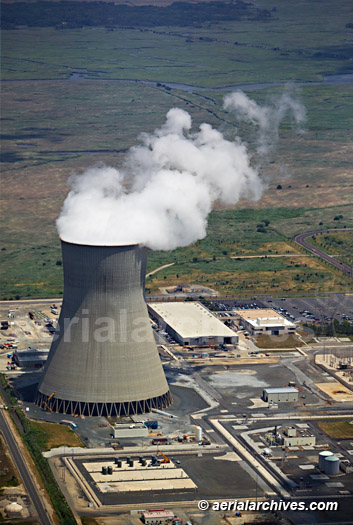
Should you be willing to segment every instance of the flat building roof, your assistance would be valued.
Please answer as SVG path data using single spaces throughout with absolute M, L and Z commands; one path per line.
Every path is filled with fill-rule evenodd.
M 226 326 L 205 307 L 200 302 L 171 302 L 163 303 L 151 303 L 148 305 L 152 312 L 156 314 L 160 317 L 174 330 L 183 338 L 218 337 L 236 337 L 236 333 Z
M 298 389 L 291 387 L 284 387 L 280 388 L 265 388 L 264 391 L 269 394 L 273 394 L 292 393 L 297 393 L 299 392 Z
M 255 328 L 271 327 L 284 326 L 288 328 L 295 328 L 296 325 L 284 317 L 273 309 L 250 309 L 248 310 L 236 310 L 236 312 L 239 316 L 250 324 Z

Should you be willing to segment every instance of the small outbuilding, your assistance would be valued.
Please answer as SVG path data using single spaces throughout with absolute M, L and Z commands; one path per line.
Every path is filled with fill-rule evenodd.
M 167 524 L 172 522 L 175 516 L 173 512 L 171 511 L 160 509 L 161 510 L 156 510 L 146 511 L 142 512 L 142 521 L 147 525 L 163 524 Z
M 267 388 L 263 390 L 263 400 L 269 403 L 290 402 L 294 402 L 298 401 L 299 397 L 299 393 L 298 389 L 290 387 L 283 388 Z

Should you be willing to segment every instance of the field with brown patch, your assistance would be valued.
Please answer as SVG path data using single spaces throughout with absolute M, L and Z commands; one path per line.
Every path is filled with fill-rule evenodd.
M 237 135 L 247 142 L 254 163 L 256 159 L 256 130 L 223 110 L 223 99 L 228 87 L 255 83 L 259 89 L 244 90 L 259 103 L 267 103 L 272 97 L 281 96 L 287 80 L 306 82 L 323 80 L 323 70 L 328 75 L 344 73 L 350 64 L 348 58 L 336 59 L 329 50 L 342 49 L 344 55 L 347 45 L 343 19 L 351 7 L 349 0 L 340 0 L 339 8 L 327 0 L 322 4 L 300 2 L 300 8 L 287 0 L 265 26 L 262 21 L 222 22 L 194 27 L 121 28 L 109 31 L 102 27 L 86 27 L 61 31 L 50 28 L 7 30 L 2 33 L 2 68 L 3 72 L 1 229 L 2 279 L 0 294 L 1 298 L 58 296 L 62 291 L 62 273 L 60 248 L 55 223 L 68 190 L 67 180 L 70 175 L 102 162 L 118 168 L 122 166 L 126 149 L 139 142 L 140 131 L 151 131 L 161 125 L 168 110 L 176 105 L 192 115 L 195 131 L 202 122 L 208 122 L 232 139 Z M 318 228 L 331 228 L 338 224 L 334 217 L 342 214 L 339 225 L 353 227 L 353 184 L 351 174 L 353 159 L 352 93 L 350 84 L 341 83 L 334 85 L 304 84 L 295 88 L 307 111 L 307 121 L 303 135 L 294 133 L 289 117 L 282 123 L 277 150 L 272 151 L 260 171 L 267 186 L 260 202 L 240 201 L 234 210 L 215 212 L 209 219 L 208 238 L 185 249 L 150 253 L 149 270 L 174 261 L 173 269 L 157 274 L 146 285 L 155 292 L 161 286 L 187 281 L 213 286 L 221 292 L 245 294 L 264 293 L 315 293 L 325 291 L 345 291 L 350 283 L 339 274 L 317 261 L 304 260 L 231 262 L 230 257 L 298 253 L 290 238 L 296 233 Z M 270 220 L 266 233 L 260 234 L 255 226 L 266 219 Z M 258 0 L 259 7 L 273 9 L 270 0 Z M 164 83 L 181 83 L 195 88 L 189 89 Z M 280 82 L 282 86 L 265 87 L 267 82 Z M 322 48 L 322 28 L 325 24 L 325 48 Z
M 345 420 L 346 421 L 323 421 L 317 423 L 318 427 L 329 436 L 336 439 L 353 439 L 353 425 L 349 421 Z

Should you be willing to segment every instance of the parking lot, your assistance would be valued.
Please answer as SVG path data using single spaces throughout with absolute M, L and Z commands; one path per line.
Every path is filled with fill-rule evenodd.
M 353 294 L 334 294 L 324 297 L 280 298 L 276 298 L 269 296 L 258 298 L 253 298 L 246 301 L 230 300 L 223 300 L 213 301 L 209 303 L 211 307 L 223 312 L 230 311 L 234 309 L 247 309 L 272 308 L 288 319 L 294 322 L 299 323 L 305 322 L 310 323 L 329 323 L 336 318 L 341 322 L 345 320 L 353 324 Z

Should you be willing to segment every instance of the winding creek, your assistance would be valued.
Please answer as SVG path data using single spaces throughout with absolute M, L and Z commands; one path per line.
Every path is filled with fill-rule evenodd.
M 237 84 L 214 87 L 207 87 L 174 82 L 169 82 L 149 80 L 127 79 L 129 78 L 119 79 L 105 77 L 105 73 L 99 72 L 97 76 L 91 76 L 89 71 L 83 72 L 73 71 L 67 78 L 61 79 L 35 79 L 37 78 L 30 79 L 2 80 L 2 84 L 17 82 L 80 82 L 101 82 L 136 83 L 167 88 L 174 89 L 190 93 L 197 91 L 217 92 L 237 90 L 243 90 L 248 91 L 265 89 L 275 87 L 283 86 L 289 83 L 298 86 L 317 86 L 351 84 L 353 83 L 353 74 L 345 74 L 324 76 L 322 81 L 292 81 L 270 82 L 257 83 Z

